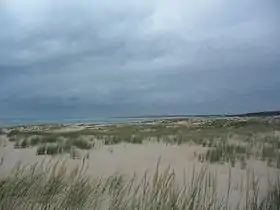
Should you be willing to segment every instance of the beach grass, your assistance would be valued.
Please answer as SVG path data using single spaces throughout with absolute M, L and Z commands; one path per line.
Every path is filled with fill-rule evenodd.
M 155 172 L 151 175 L 145 173 L 143 177 L 139 179 L 134 176 L 130 178 L 120 174 L 116 174 L 106 177 L 91 177 L 87 176 L 87 166 L 85 162 L 81 162 L 80 166 L 70 171 L 67 170 L 67 166 L 65 162 L 61 161 L 51 162 L 38 163 L 33 165 L 24 165 L 18 164 L 10 175 L 0 177 L 0 209 L 26 210 L 29 209 L 81 209 L 85 210 L 90 209 L 114 209 L 131 210 L 137 209 L 142 210 L 146 209 L 153 210 L 171 209 L 182 210 L 193 210 L 220 209 L 227 210 L 231 208 L 230 196 L 232 189 L 230 175 L 228 181 L 228 192 L 218 196 L 218 191 L 217 180 L 214 174 L 209 172 L 206 165 L 197 171 L 194 170 L 191 180 L 182 184 L 178 184 L 175 172 L 168 168 L 165 170 L 160 170 L 157 164 Z M 260 210 L 276 210 L 280 208 L 280 183 L 279 181 L 270 185 L 266 195 L 260 197 L 257 185 L 253 176 L 249 175 L 241 199 L 236 201 L 235 204 L 240 203 L 233 209 Z

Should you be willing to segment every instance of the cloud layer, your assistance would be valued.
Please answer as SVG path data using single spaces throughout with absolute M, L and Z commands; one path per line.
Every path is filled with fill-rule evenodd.
M 264 1 L 260 0 L 235 1 L 213 0 L 206 1 L 200 0 L 150 0 L 138 1 L 134 0 L 116 1 L 109 0 L 103 1 L 81 1 L 28 0 L 20 2 L 16 0 L 4 0 L 0 8 L 0 115 L 7 117 L 24 116 L 73 116 L 77 117 L 92 116 L 122 116 L 148 114 L 206 114 L 246 112 L 267 109 L 279 109 L 280 100 L 277 96 L 280 90 L 280 30 L 278 26 L 280 18 L 277 12 L 280 8 L 280 4 L 275 0 Z

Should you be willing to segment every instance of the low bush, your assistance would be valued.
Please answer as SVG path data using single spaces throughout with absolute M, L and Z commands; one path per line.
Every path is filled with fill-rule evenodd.
M 137 144 L 142 144 L 143 139 L 141 137 L 137 136 L 132 136 L 134 137 L 131 137 L 130 143 Z
M 35 137 L 31 137 L 30 140 L 30 145 L 33 146 L 37 145 L 41 143 L 41 138 L 38 136 L 33 136 Z
M 43 136 L 41 140 L 42 143 L 57 143 L 59 141 L 57 137 L 53 136 Z
M 246 169 L 246 165 L 247 165 L 245 157 L 242 155 L 240 158 L 240 166 L 242 170 L 245 170 Z
M 39 145 L 37 148 L 36 154 L 39 155 L 45 155 L 46 153 L 46 146 L 44 143 L 43 145 Z
M 53 155 L 60 154 L 64 152 L 62 145 L 55 143 L 46 143 L 48 144 L 43 144 L 38 146 L 36 152 L 37 155 Z
M 47 144 L 46 145 L 46 154 L 50 155 L 59 154 L 60 150 L 59 149 L 59 145 L 56 143 L 49 143 Z
M 22 139 L 19 146 L 22 148 L 26 148 L 28 145 L 28 140 L 27 139 L 23 139 L 23 141 Z
M 273 158 L 277 155 L 275 149 L 272 145 L 265 145 L 264 143 L 262 148 L 261 155 L 261 160 L 265 161 L 266 160 L 269 158 Z
M 92 148 L 92 144 L 88 141 L 83 139 L 74 139 L 76 140 L 71 140 L 71 143 L 69 143 L 73 146 L 76 146 L 77 148 L 84 149 L 90 149 Z

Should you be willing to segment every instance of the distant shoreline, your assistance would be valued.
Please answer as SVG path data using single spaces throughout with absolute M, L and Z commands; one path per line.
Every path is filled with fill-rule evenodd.
M 59 120 L 51 119 L 46 120 L 42 119 L 0 119 L 0 127 L 12 127 L 16 126 L 35 125 L 40 125 L 61 124 L 65 125 L 70 124 L 120 124 L 133 123 L 151 121 L 155 120 L 178 119 L 182 119 L 200 117 L 206 118 L 213 117 L 263 117 L 276 116 L 280 116 L 280 111 L 265 111 L 261 112 L 256 112 L 240 114 L 224 115 L 154 115 L 132 116 L 126 116 L 102 118 L 75 118 L 73 119 L 69 118 Z

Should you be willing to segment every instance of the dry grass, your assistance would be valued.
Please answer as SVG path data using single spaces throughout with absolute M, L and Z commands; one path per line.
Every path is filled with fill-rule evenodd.
M 214 174 L 208 172 L 207 166 L 203 167 L 200 171 L 194 172 L 190 182 L 184 182 L 184 185 L 178 185 L 176 181 L 176 174 L 168 168 L 164 172 L 159 172 L 158 167 L 153 176 L 149 176 L 147 172 L 139 181 L 135 176 L 131 179 L 127 179 L 127 177 L 117 174 L 108 177 L 92 178 L 86 176 L 87 166 L 83 160 L 80 166 L 70 172 L 66 170 L 67 165 L 63 162 L 48 163 L 44 162 L 29 166 L 18 165 L 10 176 L 0 177 L 0 209 L 26 210 L 29 209 L 102 209 L 119 209 L 160 210 L 169 209 L 183 210 L 230 209 L 231 179 L 229 176 L 228 185 L 228 192 L 222 196 L 218 196 L 217 181 Z M 260 198 L 258 190 L 258 183 L 252 173 L 248 178 L 243 197 L 244 205 L 241 200 L 236 202 L 241 204 L 237 205 L 235 209 L 258 210 L 276 210 L 280 208 L 279 195 L 280 197 L 280 181 L 271 186 L 266 196 Z
M 112 145 L 124 142 L 136 144 L 141 144 L 148 141 L 154 140 L 168 144 L 177 144 L 190 143 L 203 146 L 208 149 L 206 153 L 197 155 L 200 161 L 208 161 L 211 163 L 222 163 L 229 162 L 233 167 L 238 163 L 243 170 L 245 168 L 247 160 L 253 157 L 266 162 L 268 166 L 280 168 L 280 136 L 272 134 L 279 128 L 279 120 L 272 118 L 195 118 L 191 119 L 157 121 L 150 123 L 128 124 L 120 125 L 88 126 L 81 130 L 53 132 L 51 129 L 46 129 L 37 126 L 35 130 L 32 126 L 26 127 L 12 128 L 8 134 L 10 141 L 14 141 L 14 148 L 24 148 L 37 146 L 37 155 L 54 155 L 64 153 L 69 153 L 72 145 L 80 149 L 90 149 L 95 147 L 97 142 L 107 145 Z M 230 141 L 235 138 L 234 143 Z
M 269 189 L 265 196 L 261 196 L 258 188 L 259 184 L 253 173 L 249 172 L 247 178 L 242 197 L 234 202 L 234 207 L 230 201 L 233 190 L 230 175 L 228 179 L 228 191 L 223 194 L 219 193 L 217 179 L 214 173 L 207 170 L 207 166 L 202 167 L 200 171 L 193 170 L 193 175 L 190 181 L 186 181 L 182 184 L 178 184 L 175 172 L 169 168 L 161 173 L 158 167 L 152 176 L 147 173 L 141 178 L 135 176 L 131 178 L 118 174 L 106 177 L 90 177 L 86 176 L 87 166 L 84 158 L 79 167 L 71 171 L 67 169 L 66 162 L 47 162 L 24 166 L 20 164 L 7 176 L 0 177 L 0 209 L 26 210 L 31 209 L 93 209 L 128 210 L 132 209 L 147 210 L 214 210 L 218 209 L 275 210 L 280 210 L 280 176 L 277 183 L 269 183 Z M 273 134 L 278 128 L 279 122 L 263 119 L 236 120 L 220 119 L 213 119 L 201 120 L 195 119 L 194 122 L 188 122 L 188 126 L 175 120 L 159 122 L 150 124 L 146 123 L 134 125 L 111 125 L 100 127 L 87 128 L 77 131 L 55 133 L 46 129 L 41 130 L 14 128 L 10 130 L 8 136 L 16 148 L 24 148 L 36 146 L 38 155 L 53 155 L 70 152 L 71 148 L 90 149 L 95 147 L 95 143 L 92 139 L 100 141 L 107 145 L 116 144 L 123 142 L 138 144 L 155 139 L 159 141 L 174 144 L 193 143 L 205 147 L 206 152 L 196 155 L 200 160 L 211 163 L 230 163 L 233 168 L 238 162 L 242 170 L 246 168 L 248 158 L 253 158 L 266 161 L 268 166 L 280 168 L 280 137 Z
M 231 138 L 224 139 L 220 139 L 214 142 L 211 147 L 207 149 L 206 153 L 202 153 L 197 155 L 198 159 L 202 162 L 207 161 L 211 163 L 230 163 L 234 167 L 238 161 L 242 169 L 244 169 L 246 165 L 246 161 L 251 158 L 267 162 L 268 167 L 273 167 L 280 168 L 280 151 L 278 146 L 280 142 L 279 136 L 276 136 L 269 133 L 265 133 L 261 135 L 243 136 L 238 136 L 238 140 L 231 141 Z

